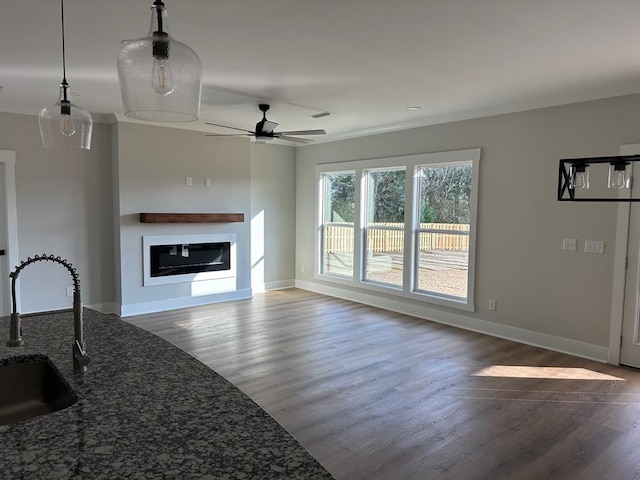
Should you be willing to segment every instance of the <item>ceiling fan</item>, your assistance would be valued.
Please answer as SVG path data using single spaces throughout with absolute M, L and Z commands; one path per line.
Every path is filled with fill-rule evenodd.
M 246 133 L 228 134 L 206 134 L 206 136 L 252 136 L 259 140 L 266 140 L 274 138 L 301 143 L 311 142 L 311 139 L 302 138 L 298 138 L 290 135 L 322 135 L 327 133 L 323 129 L 307 130 L 301 130 L 277 132 L 273 130 L 280 124 L 267 120 L 266 113 L 270 109 L 270 104 L 259 104 L 258 106 L 264 117 L 255 125 L 255 131 L 250 131 L 234 127 L 207 122 L 205 124 L 242 131 Z

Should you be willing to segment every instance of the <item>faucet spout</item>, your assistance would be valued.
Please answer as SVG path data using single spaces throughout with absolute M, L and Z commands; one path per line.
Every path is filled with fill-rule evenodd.
M 70 273 L 72 277 L 74 285 L 74 298 L 73 305 L 74 327 L 74 341 L 72 348 L 73 367 L 75 372 L 83 372 L 90 361 L 90 357 L 85 352 L 83 321 L 83 313 L 81 297 L 79 277 L 75 268 L 67 260 L 47 254 L 40 256 L 30 257 L 25 261 L 21 262 L 9 276 L 12 280 L 12 311 L 10 323 L 10 336 L 7 346 L 14 347 L 23 345 L 22 333 L 20 315 L 17 311 L 16 290 L 16 283 L 19 273 L 28 265 L 42 261 L 50 261 L 64 266 Z

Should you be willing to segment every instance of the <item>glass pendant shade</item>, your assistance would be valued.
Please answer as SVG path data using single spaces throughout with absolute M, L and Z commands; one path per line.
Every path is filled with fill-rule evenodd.
M 54 104 L 44 108 L 39 112 L 38 119 L 41 137 L 44 148 L 76 148 L 89 150 L 91 146 L 91 141 L 93 122 L 90 114 L 85 110 L 70 101 L 70 89 L 66 79 L 65 33 L 64 22 L 64 0 L 60 0 L 61 14 L 62 48 L 62 57 L 63 77 L 60 87 L 60 93 L 58 101 Z
M 608 186 L 609 188 L 618 189 L 630 188 L 631 178 L 631 168 L 629 163 L 619 162 L 621 163 L 616 162 L 609 165 Z
M 60 97 L 56 103 L 42 109 L 39 113 L 38 118 L 43 147 L 52 149 L 61 148 L 77 148 L 89 150 L 91 146 L 92 129 L 93 123 L 90 113 L 68 100 L 69 94 L 69 85 L 64 83 L 60 87 Z
M 571 169 L 571 174 L 570 189 L 589 189 L 589 165 L 583 164 L 579 164 L 577 165 L 573 165 Z
M 201 97 L 202 71 L 201 61 L 198 56 L 191 48 L 169 36 L 167 22 L 167 12 L 162 1 L 156 0 L 151 8 L 151 27 L 148 35 L 139 39 L 127 42 L 118 53 L 117 66 L 122 99 L 126 116 L 135 119 L 158 122 L 186 122 L 198 120 Z

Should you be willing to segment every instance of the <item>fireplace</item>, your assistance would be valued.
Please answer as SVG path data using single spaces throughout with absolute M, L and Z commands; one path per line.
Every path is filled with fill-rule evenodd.
M 209 280 L 226 279 L 226 284 L 230 278 L 235 282 L 236 273 L 235 264 L 235 235 L 230 233 L 225 235 L 199 235 L 143 236 L 143 242 L 144 286 L 149 286 L 173 283 L 182 283 Z
M 150 245 L 150 277 L 159 277 L 217 271 L 230 270 L 230 242 L 218 242 L 212 243 L 175 244 L 169 245 Z

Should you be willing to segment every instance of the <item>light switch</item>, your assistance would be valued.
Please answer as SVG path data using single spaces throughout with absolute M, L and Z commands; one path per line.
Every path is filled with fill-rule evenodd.
M 205 186 L 207 187 L 211 187 L 211 178 L 206 178 L 205 181 Z
M 185 185 L 188 186 L 192 186 L 192 177 L 185 177 Z
M 590 253 L 603 254 L 604 252 L 604 241 L 585 240 L 585 247 L 584 249 L 585 253 Z
M 576 251 L 577 249 L 577 240 L 575 239 L 574 239 L 567 238 L 563 239 L 563 250 L 568 251 Z

